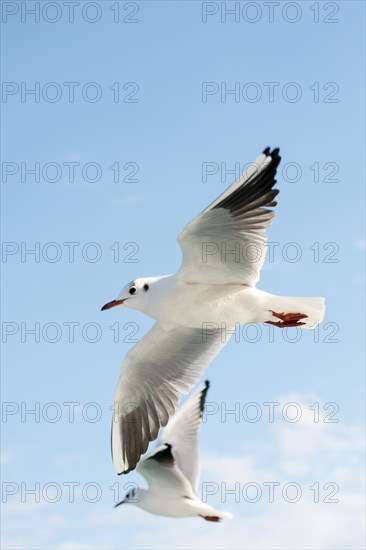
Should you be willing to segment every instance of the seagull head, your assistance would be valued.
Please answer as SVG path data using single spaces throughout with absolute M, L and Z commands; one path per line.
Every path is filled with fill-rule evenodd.
M 127 492 L 123 500 L 119 502 L 115 505 L 115 508 L 123 504 L 133 504 L 138 505 L 139 503 L 139 496 L 140 488 L 136 487 Z
M 104 305 L 101 309 L 102 311 L 121 305 L 125 305 L 125 306 L 138 309 L 141 303 L 145 301 L 150 289 L 151 284 L 153 283 L 153 279 L 138 278 L 124 286 L 119 294 L 116 299 L 109 302 Z

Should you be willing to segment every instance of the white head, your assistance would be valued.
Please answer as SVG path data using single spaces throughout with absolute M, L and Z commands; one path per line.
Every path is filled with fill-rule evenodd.
M 134 488 L 127 492 L 123 500 L 116 504 L 115 507 L 117 507 L 123 504 L 133 504 L 139 507 L 141 503 L 141 501 L 144 497 L 148 490 L 137 487 Z
M 123 287 L 120 293 L 115 300 L 110 301 L 101 308 L 102 311 L 109 309 L 116 306 L 122 305 L 136 309 L 143 309 L 143 306 L 150 297 L 151 290 L 157 282 L 164 278 L 166 276 L 162 277 L 138 278 L 130 282 Z

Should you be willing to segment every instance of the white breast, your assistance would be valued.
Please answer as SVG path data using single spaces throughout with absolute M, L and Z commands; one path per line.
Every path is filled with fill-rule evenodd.
M 268 294 L 244 285 L 217 285 L 189 284 L 179 281 L 172 276 L 163 280 L 153 288 L 149 300 L 144 306 L 144 313 L 161 322 L 169 324 L 179 324 L 185 326 L 201 328 L 203 323 L 215 323 L 220 325 L 224 322 L 227 327 L 233 327 L 237 323 L 258 322 L 258 310 L 262 310 L 263 295 Z

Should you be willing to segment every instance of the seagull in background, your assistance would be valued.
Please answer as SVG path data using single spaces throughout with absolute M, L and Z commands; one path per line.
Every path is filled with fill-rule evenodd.
M 181 394 L 189 391 L 228 340 L 228 332 L 239 323 L 269 323 L 281 328 L 290 327 L 314 328 L 324 317 L 324 298 L 300 298 L 277 296 L 256 288 L 266 251 L 266 238 L 264 234 L 274 215 L 275 198 L 279 191 L 275 189 L 277 168 L 280 162 L 279 149 L 271 151 L 268 147 L 237 181 L 182 230 L 178 238 L 184 259 L 177 274 L 136 279 L 124 286 L 116 299 L 104 305 L 102 311 L 117 306 L 137 309 L 156 320 L 154 326 L 128 353 L 123 363 L 114 401 L 114 420 L 112 424 L 112 455 L 115 468 L 118 474 L 126 473 L 135 468 L 140 457 L 147 449 L 149 442 L 157 438 L 160 427 L 165 426 L 176 408 Z
M 231 518 L 232 514 L 216 510 L 202 501 L 198 495 L 198 488 L 200 472 L 199 445 L 198 439 L 209 383 L 207 380 L 201 388 L 187 399 L 183 405 L 170 420 L 167 426 L 162 433 L 160 444 L 137 464 L 136 470 L 148 481 L 148 488 L 140 488 L 129 491 L 123 500 L 116 505 L 116 507 L 122 504 L 133 504 L 144 510 L 153 514 L 172 517 L 190 517 L 199 516 L 208 521 L 217 522 L 224 518 Z

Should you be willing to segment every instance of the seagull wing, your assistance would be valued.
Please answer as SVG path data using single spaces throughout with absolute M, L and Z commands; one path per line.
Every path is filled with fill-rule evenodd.
M 206 397 L 210 382 L 206 381 L 199 389 L 188 398 L 171 419 L 162 433 L 161 440 L 161 444 L 170 444 L 173 449 L 174 458 L 179 469 L 190 482 L 194 491 L 197 493 L 200 473 L 199 439 L 198 439 Z
M 273 188 L 276 182 L 275 175 L 281 159 L 278 148 L 271 151 L 267 148 L 256 160 L 250 168 L 205 210 L 188 224 L 178 236 L 178 242 L 182 250 L 183 260 L 176 277 L 188 283 L 221 284 L 245 284 L 253 287 L 259 281 L 259 274 L 265 258 L 266 244 L 265 230 L 270 224 L 275 212 L 267 208 L 277 205 L 275 198 L 279 191 Z
M 136 469 L 140 474 L 144 476 L 148 483 L 149 487 L 149 492 L 158 496 L 164 493 L 164 497 L 170 496 L 176 498 L 195 498 L 190 482 L 186 478 L 180 471 L 176 464 L 174 452 L 171 445 L 163 444 L 157 448 L 145 458 L 139 462 Z
M 157 322 L 152 328 L 128 353 L 123 363 L 120 377 L 116 390 L 114 402 L 114 412 L 112 424 L 112 455 L 115 468 L 118 474 L 126 473 L 135 468 L 140 457 L 147 449 L 149 442 L 157 438 L 160 427 L 164 427 L 175 410 L 181 394 L 188 392 L 201 376 L 203 372 L 224 345 L 219 330 L 217 334 L 208 334 L 201 329 L 172 325 L 167 326 Z

